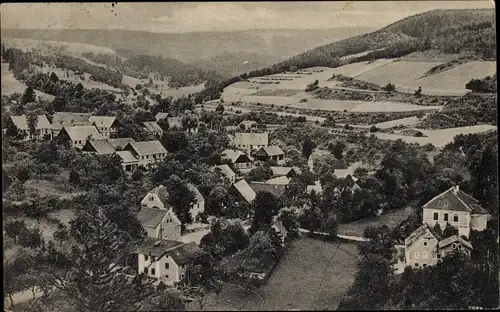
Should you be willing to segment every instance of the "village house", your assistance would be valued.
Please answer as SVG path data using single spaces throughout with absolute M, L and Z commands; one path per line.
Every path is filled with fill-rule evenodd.
M 167 122 L 169 126 L 169 129 L 172 129 L 176 128 L 180 130 L 181 130 L 185 127 L 183 127 L 182 118 L 180 117 L 167 117 Z
M 86 113 L 82 113 L 60 112 L 55 112 L 52 118 L 52 126 L 53 138 L 61 131 L 64 126 L 90 126 L 93 124 L 89 120 L 92 114 Z
M 226 149 L 221 154 L 221 162 L 226 162 L 234 170 L 238 170 L 242 172 L 247 172 L 251 170 L 253 166 L 253 159 L 249 156 L 243 152 L 238 150 Z
M 154 121 L 151 121 L 147 122 L 143 122 L 143 123 L 145 130 L 155 136 L 155 138 L 160 138 L 163 134 L 163 129 Z
M 299 175 L 303 172 L 299 168 L 295 166 L 291 167 L 271 166 L 270 167 L 270 168 L 272 172 L 272 178 L 276 177 L 287 176 L 285 177 L 291 178 L 295 176 Z
M 220 165 L 214 166 L 214 170 L 219 170 L 222 174 L 223 175 L 228 178 L 228 180 L 232 183 L 234 183 L 236 179 L 236 173 L 226 164 L 222 164 L 224 165 Z
M 139 164 L 139 160 L 129 151 L 116 151 L 116 153 L 121 159 L 121 163 L 124 171 L 128 173 L 132 173 L 133 172 L 138 168 Z
M 103 139 L 104 140 L 87 140 L 85 144 L 81 149 L 83 153 L 89 154 L 106 155 L 110 155 L 115 153 L 115 149 L 114 148 L 107 140 Z
M 175 214 L 172 207 L 169 203 L 169 195 L 166 187 L 161 185 L 148 192 L 141 202 L 141 206 L 143 207 L 139 213 L 138 219 L 146 230 L 149 236 L 155 238 L 176 238 L 181 236 L 181 222 Z M 187 184 L 188 189 L 192 192 L 195 197 L 195 201 L 190 208 L 190 211 L 193 222 L 197 221 L 200 214 L 204 212 L 205 208 L 205 201 L 202 195 L 196 187 L 191 184 Z
M 454 186 L 433 198 L 423 206 L 423 222 L 434 228 L 436 222 L 443 230 L 449 224 L 458 230 L 459 236 L 464 236 L 468 238 L 471 230 L 482 231 L 486 229 L 488 221 L 491 217 L 484 208 L 480 206 L 478 201 L 459 189 L 459 186 Z
M 399 260 L 407 266 L 410 266 L 414 268 L 423 268 L 435 265 L 443 258 L 450 253 L 458 251 L 470 255 L 473 248 L 471 244 L 462 238 L 456 235 L 443 239 L 427 224 L 423 224 L 405 239 L 404 248 L 404 258 Z M 396 246 L 396 248 L 402 249 L 401 246 Z
M 116 117 L 114 116 L 90 116 L 89 118 L 89 122 L 93 124 L 98 130 L 104 138 L 109 138 L 117 133 L 118 126 L 118 122 Z
M 12 127 L 16 132 L 24 138 L 22 139 L 29 139 L 30 135 L 27 118 L 26 115 L 22 115 L 18 116 L 10 116 L 6 123 L 5 128 Z M 36 124 L 35 129 L 35 138 L 39 140 L 46 139 L 52 139 L 52 126 L 51 124 L 45 115 L 38 115 Z
M 255 192 L 249 184 L 243 179 L 242 179 L 232 185 L 231 191 L 235 193 L 235 195 L 244 200 L 248 203 L 252 203 L 256 196 Z
M 124 149 L 131 152 L 134 157 L 138 159 L 138 165 L 148 169 L 155 167 L 158 162 L 165 158 L 167 154 L 167 150 L 163 146 L 158 140 L 149 141 L 131 142 L 126 145 Z
M 242 149 L 246 151 L 250 154 L 251 151 L 260 149 L 262 147 L 269 145 L 268 132 L 260 133 L 250 133 L 246 132 L 244 133 L 240 132 L 236 132 L 234 136 L 234 147 Z
M 61 142 L 66 142 L 72 147 L 81 148 L 85 145 L 87 140 L 99 140 L 103 139 L 95 126 L 91 125 L 85 126 L 65 126 L 61 129 L 56 138 L 58 140 Z
M 116 151 L 120 151 L 124 149 L 127 144 L 130 143 L 135 142 L 136 141 L 132 138 L 108 138 L 107 140 L 113 147 Z
M 284 162 L 284 153 L 279 146 L 264 146 L 259 149 L 255 154 L 255 158 L 259 160 L 268 162 L 270 161 L 274 161 L 278 164 L 283 164 Z
M 135 251 L 138 255 L 138 273 L 146 275 L 157 279 L 168 285 L 172 285 L 185 277 L 186 269 L 188 265 L 194 256 L 200 249 L 194 242 L 189 243 L 185 243 L 169 240 L 155 240 L 150 238 L 146 238 L 139 248 Z

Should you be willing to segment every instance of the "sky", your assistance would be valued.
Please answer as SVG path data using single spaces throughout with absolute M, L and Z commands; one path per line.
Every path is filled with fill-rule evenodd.
M 361 26 L 379 28 L 408 16 L 439 8 L 461 9 L 466 8 L 494 8 L 494 1 L 478 1 L 312 1 L 276 2 L 161 2 L 135 3 L 131 2 L 113 3 L 2 3 L 0 8 L 1 28 L 42 29 L 119 29 L 177 33 L 181 32 L 239 30 L 271 28 L 289 28 L 312 29 Z

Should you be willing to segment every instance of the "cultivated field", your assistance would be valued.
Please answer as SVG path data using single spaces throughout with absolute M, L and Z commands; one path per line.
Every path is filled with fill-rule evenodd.
M 8 63 L 1 63 L 1 95 L 10 95 L 16 93 L 23 94 L 27 87 L 25 84 L 15 79 L 13 73 L 8 70 Z M 50 100 L 54 99 L 54 96 L 35 90 L 36 97 L 41 97 Z
M 356 265 L 357 259 L 357 249 L 355 244 L 332 243 L 306 237 L 302 237 L 291 243 L 290 247 L 270 278 L 267 285 L 263 286 L 259 290 L 263 299 L 254 294 L 245 295 L 240 291 L 228 286 L 220 295 L 218 303 L 214 295 L 210 296 L 209 301 L 203 310 L 220 311 L 238 310 L 243 311 L 297 310 L 335 310 L 338 304 L 352 283 L 357 269 Z M 194 310 L 198 309 L 196 303 L 192 303 L 190 308 Z
M 4 37 L 6 38 L 2 38 L 2 42 L 8 47 L 12 47 L 20 49 L 26 51 L 38 50 L 43 53 L 64 52 L 74 54 L 81 54 L 90 52 L 98 54 L 117 54 L 114 50 L 106 47 L 98 46 L 87 44 L 70 42 L 38 40 L 34 39 L 14 38 Z
M 398 119 L 380 123 L 376 124 L 375 126 L 380 129 L 386 129 L 401 125 L 409 127 L 417 125 L 420 121 L 416 116 L 412 116 L 406 118 Z
M 453 141 L 454 137 L 459 134 L 465 134 L 480 133 L 492 130 L 496 130 L 497 127 L 490 125 L 478 125 L 474 126 L 462 127 L 455 128 L 432 130 L 416 129 L 428 137 L 415 137 L 396 134 L 384 133 L 378 132 L 374 134 L 380 139 L 389 140 L 396 140 L 401 139 L 408 143 L 417 143 L 421 145 L 432 144 L 437 147 L 443 147 L 447 144 Z

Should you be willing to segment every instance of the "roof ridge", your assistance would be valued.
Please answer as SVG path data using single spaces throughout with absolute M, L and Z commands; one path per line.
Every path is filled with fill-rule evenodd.
M 445 191 L 435 196 L 425 204 L 422 207 L 422 209 L 425 209 L 425 207 L 438 198 L 442 196 L 453 189 L 456 186 L 452 186 L 452 187 Z

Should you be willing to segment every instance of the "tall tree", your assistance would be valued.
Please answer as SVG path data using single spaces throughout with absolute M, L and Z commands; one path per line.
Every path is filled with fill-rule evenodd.
M 279 209 L 279 204 L 277 199 L 272 193 L 266 192 L 258 192 L 252 204 L 254 212 L 252 222 L 251 228 L 251 232 L 254 233 L 262 229 L 270 229 L 272 225 L 273 217 L 278 213 Z
M 28 128 L 29 133 L 31 138 L 33 139 L 37 133 L 38 116 L 34 111 L 30 111 L 26 113 L 26 117 Z
M 168 201 L 172 206 L 176 215 L 181 223 L 182 232 L 185 229 L 186 225 L 191 223 L 194 221 L 190 212 L 191 206 L 195 203 L 196 199 L 194 195 L 191 191 L 181 179 L 177 176 L 173 174 L 166 182 L 166 186 L 168 193 Z
M 48 251 L 48 259 L 61 258 L 72 264 L 56 271 L 52 266 L 53 285 L 73 301 L 76 311 L 88 312 L 93 311 L 115 311 L 134 310 L 139 311 L 143 310 L 143 305 L 159 294 L 152 284 L 139 274 L 131 281 L 124 273 L 124 269 L 121 265 L 123 259 L 129 255 L 134 245 L 127 233 L 119 229 L 114 221 L 107 217 L 102 208 L 94 206 L 79 211 L 75 219 L 71 223 L 70 232 L 74 242 L 69 254 L 58 252 L 53 248 Z M 45 261 L 50 268 L 51 261 Z
M 304 157 L 304 158 L 308 159 L 310 155 L 311 155 L 314 148 L 314 144 L 309 136 L 306 136 L 303 142 L 302 147 L 302 154 Z
M 28 86 L 22 96 L 21 100 L 21 104 L 26 105 L 24 104 L 35 102 L 36 98 L 35 93 L 33 88 Z

